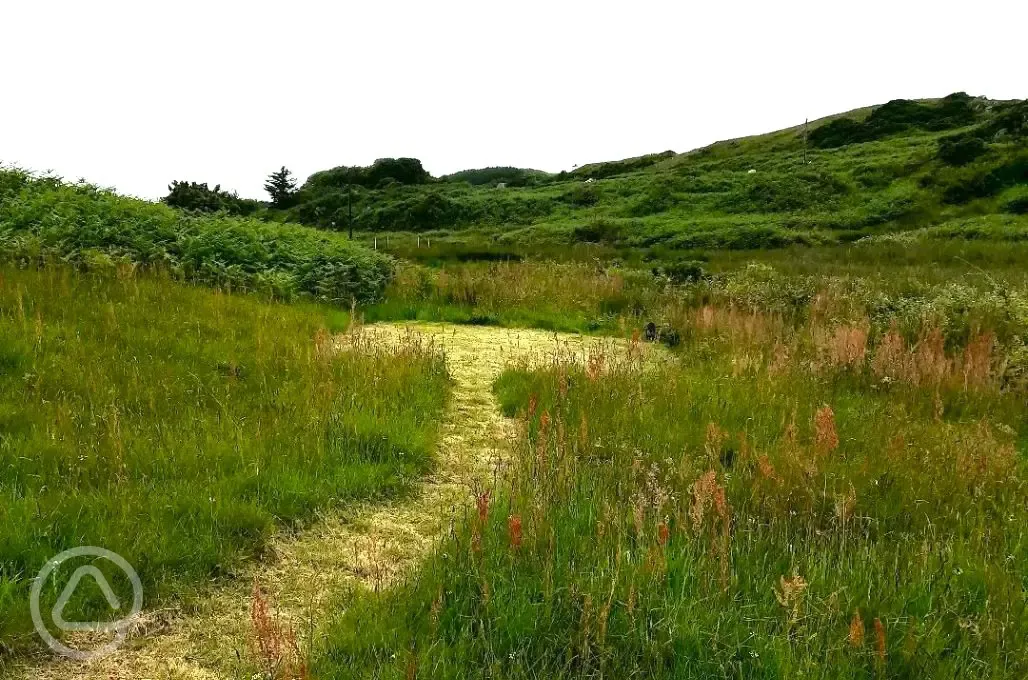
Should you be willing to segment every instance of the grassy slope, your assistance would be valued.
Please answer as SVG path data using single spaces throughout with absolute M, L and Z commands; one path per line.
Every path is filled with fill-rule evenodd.
M 230 573 L 239 559 L 257 553 L 275 526 L 302 521 L 322 509 L 403 493 L 429 465 L 439 415 L 448 388 L 441 359 L 413 349 L 397 356 L 372 350 L 333 354 L 326 330 L 335 312 L 314 305 L 282 305 L 180 285 L 163 276 L 80 275 L 61 267 L 29 272 L 4 265 L 0 270 L 0 506 L 0 648 L 19 647 L 31 630 L 27 608 L 28 581 L 54 554 L 78 545 L 101 545 L 126 557 L 143 578 L 148 606 L 194 582 Z M 93 593 L 73 601 L 70 620 L 88 620 L 82 613 L 101 600 Z M 45 594 L 51 604 L 59 590 Z
M 950 200 L 946 192 L 973 185 L 993 170 L 1024 161 L 1023 140 L 994 134 L 991 115 L 975 102 L 974 124 L 940 129 L 909 128 L 875 140 L 824 150 L 803 143 L 802 127 L 725 142 L 677 156 L 655 156 L 589 166 L 525 187 L 496 188 L 447 182 L 357 192 L 355 213 L 369 243 L 377 236 L 380 249 L 414 259 L 490 258 L 541 254 L 562 259 L 633 253 L 665 258 L 681 253 L 725 249 L 763 249 L 792 245 L 846 243 L 867 235 L 901 231 L 981 216 L 996 219 L 1010 201 L 1026 192 L 1023 169 L 1012 172 L 1019 177 L 999 188 Z M 989 152 L 963 168 L 950 166 L 937 158 L 941 139 L 970 131 L 987 139 Z M 310 209 L 317 204 L 322 218 L 345 224 L 338 198 L 330 192 L 294 212 L 299 219 L 316 219 Z M 810 131 L 843 117 L 859 120 L 871 114 L 870 107 L 809 124 Z M 994 238 L 1007 238 L 1002 229 L 988 231 Z

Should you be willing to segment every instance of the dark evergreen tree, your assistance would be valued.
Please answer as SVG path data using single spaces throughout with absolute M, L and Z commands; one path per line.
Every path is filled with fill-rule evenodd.
M 272 207 L 280 209 L 284 209 L 291 206 L 296 193 L 296 180 L 292 177 L 292 173 L 284 165 L 280 170 L 270 174 L 264 187 L 272 199 Z

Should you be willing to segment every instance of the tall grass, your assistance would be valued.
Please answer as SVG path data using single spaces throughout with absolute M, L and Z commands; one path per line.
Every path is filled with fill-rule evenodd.
M 117 274 L 78 274 L 64 266 L 31 272 L 4 265 L 0 274 L 0 494 L 0 648 L 17 648 L 31 638 L 27 595 L 30 582 L 45 561 L 69 547 L 99 545 L 123 555 L 143 577 L 148 607 L 205 579 L 230 575 L 242 559 L 259 554 L 272 531 L 307 521 L 320 511 L 402 494 L 430 467 L 438 417 L 449 388 L 443 359 L 428 345 L 413 343 L 382 349 L 363 346 L 338 352 L 326 327 L 338 324 L 336 311 L 309 304 L 283 305 L 181 285 L 158 273 L 142 276 L 125 267 Z M 84 620 L 103 600 L 98 591 L 74 598 L 67 619 Z M 50 608 L 60 589 L 44 592 Z
M 1023 579 L 1028 568 L 1025 404 L 1023 396 L 1001 390 L 996 380 L 954 381 L 956 356 L 941 349 L 921 352 L 918 365 L 938 381 L 881 380 L 894 364 L 873 361 L 859 332 L 826 335 L 823 344 L 791 353 L 767 351 L 758 362 L 747 358 L 758 347 L 775 348 L 778 328 L 789 337 L 793 328 L 739 317 L 699 320 L 674 362 L 650 369 L 635 356 L 594 356 L 584 367 L 559 361 L 535 371 L 514 367 L 500 378 L 495 389 L 505 411 L 519 419 L 521 433 L 510 452 L 511 473 L 473 507 L 418 575 L 396 593 L 369 596 L 347 608 L 330 630 L 316 669 L 322 677 L 621 677 L 1021 678 L 1028 672 L 1028 608 Z
M 415 265 L 402 266 L 387 290 L 383 302 L 364 309 L 365 318 L 370 321 L 385 319 L 430 320 L 492 325 L 529 326 L 564 331 L 594 332 L 599 331 L 618 332 L 624 316 L 638 317 L 645 309 L 654 307 L 661 291 L 648 272 L 569 263 L 536 262 L 508 263 L 462 263 L 434 269 Z
M 708 307 L 739 318 L 753 316 L 756 322 L 776 321 L 780 340 L 793 330 L 816 322 L 818 328 L 835 325 L 866 326 L 872 345 L 894 328 L 910 343 L 916 343 L 927 330 L 939 329 L 948 351 L 963 347 L 988 329 L 1011 381 L 1028 375 L 1028 279 L 1017 258 L 1026 254 L 1007 245 L 937 249 L 936 244 L 888 244 L 876 242 L 850 246 L 844 252 L 824 250 L 714 262 L 690 263 L 696 280 L 685 282 L 668 275 L 676 270 L 661 265 L 648 270 L 614 265 L 542 262 L 453 263 L 434 268 L 408 264 L 400 268 L 381 303 L 362 309 L 366 320 L 414 319 L 511 326 L 528 326 L 567 331 L 616 334 L 627 338 L 652 322 L 662 338 L 671 345 L 697 330 L 695 315 Z M 803 334 L 792 333 L 788 341 L 799 340 Z

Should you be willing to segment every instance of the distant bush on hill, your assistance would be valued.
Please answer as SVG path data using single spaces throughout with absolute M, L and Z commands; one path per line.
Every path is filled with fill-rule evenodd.
M 849 187 L 839 176 L 822 172 L 803 171 L 796 173 L 758 173 L 749 177 L 747 183 L 738 187 L 723 199 L 724 208 L 731 212 L 786 212 L 827 205 L 849 191 Z
M 993 196 L 1010 187 L 1022 184 L 1028 184 L 1028 153 L 1023 152 L 1015 155 L 1003 157 L 991 162 L 974 164 L 961 168 L 956 168 L 950 173 L 940 173 L 936 179 L 943 186 L 942 198 L 946 204 L 963 204 L 975 199 Z
M 613 221 L 602 219 L 597 219 L 586 224 L 574 227 L 572 231 L 572 240 L 589 243 L 594 243 L 613 244 L 619 241 L 623 236 L 623 228 L 621 224 Z
M 986 133 L 998 138 L 1009 137 L 1017 139 L 1028 136 L 1028 100 L 999 105 L 993 120 L 985 126 Z
M 420 160 L 412 158 L 383 158 L 376 161 L 369 167 L 349 166 L 341 166 L 312 174 L 301 188 L 298 200 L 313 198 L 322 191 L 342 188 L 352 184 L 370 189 L 380 187 L 392 182 L 404 185 L 424 184 L 430 180 L 430 175 L 423 167 Z
M 1023 215 L 1028 214 L 1028 189 L 1008 199 L 1003 206 L 1003 211 L 1010 214 Z
M 956 166 L 967 165 L 986 153 L 989 149 L 985 142 L 979 137 L 968 134 L 962 134 L 942 138 L 939 142 L 937 157 L 946 164 Z
M 28 263 L 56 258 L 83 266 L 122 259 L 141 265 L 165 267 L 183 279 L 210 285 L 261 290 L 282 297 L 308 295 L 343 304 L 377 300 L 392 274 L 392 259 L 336 236 L 299 226 L 217 215 L 190 216 L 159 204 L 124 197 L 86 184 L 69 185 L 55 178 L 38 178 L 17 170 L 0 170 L 0 258 Z
M 399 229 L 416 231 L 460 225 L 467 217 L 467 208 L 463 203 L 436 191 L 418 192 L 405 199 L 386 203 L 362 217 L 361 226 L 370 230 Z
M 446 182 L 466 182 L 472 186 L 495 185 L 502 183 L 510 187 L 520 187 L 532 185 L 545 180 L 551 176 L 547 173 L 537 170 L 508 167 L 488 167 L 488 168 L 464 170 L 441 177 L 440 180 Z
M 662 266 L 652 268 L 652 273 L 656 276 L 675 284 L 682 284 L 696 282 L 701 280 L 706 277 L 706 273 L 704 269 L 703 262 L 695 260 L 679 260 L 668 262 Z
M 642 217 L 662 213 L 672 208 L 676 202 L 674 193 L 675 185 L 668 180 L 654 181 L 642 191 L 639 196 L 629 203 L 625 211 L 628 217 Z
M 863 123 L 847 118 L 839 118 L 811 131 L 807 137 L 811 145 L 818 148 L 835 148 L 851 144 L 872 141 L 913 128 L 934 131 L 949 129 L 972 124 L 977 120 L 971 97 L 964 93 L 955 93 L 944 98 L 937 103 L 927 104 L 901 99 L 891 101 L 875 109 Z
M 595 185 L 587 184 L 576 184 L 560 195 L 560 200 L 573 206 L 584 207 L 595 205 L 600 201 L 600 191 Z
M 230 214 L 247 216 L 255 213 L 261 206 L 260 202 L 252 199 L 243 199 L 233 192 L 222 191 L 219 184 L 212 189 L 205 183 L 182 181 L 174 181 L 168 186 L 169 194 L 160 200 L 164 203 L 172 207 L 195 212 L 226 212 Z
M 664 152 L 616 161 L 584 165 L 566 174 L 571 177 L 600 179 L 645 169 L 661 161 L 674 157 L 676 152 L 669 150 Z

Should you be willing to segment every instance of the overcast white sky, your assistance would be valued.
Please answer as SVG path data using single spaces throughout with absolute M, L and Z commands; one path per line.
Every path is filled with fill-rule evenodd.
M 1 1 L 0 40 L 4 54 L 0 106 L 0 161 L 90 181 L 143 197 L 158 198 L 172 179 L 203 181 L 261 199 L 264 176 L 284 164 L 299 176 L 337 165 L 365 165 L 382 156 L 417 156 L 435 176 L 475 166 L 508 165 L 554 170 L 670 149 L 684 151 L 722 139 L 770 131 L 826 115 L 895 98 L 937 97 L 959 90 L 1001 98 L 1028 97 L 1025 32 L 1028 4 L 1025 0 L 808 2 L 795 1 L 588 2 L 379 0 L 348 2 L 175 0 Z

